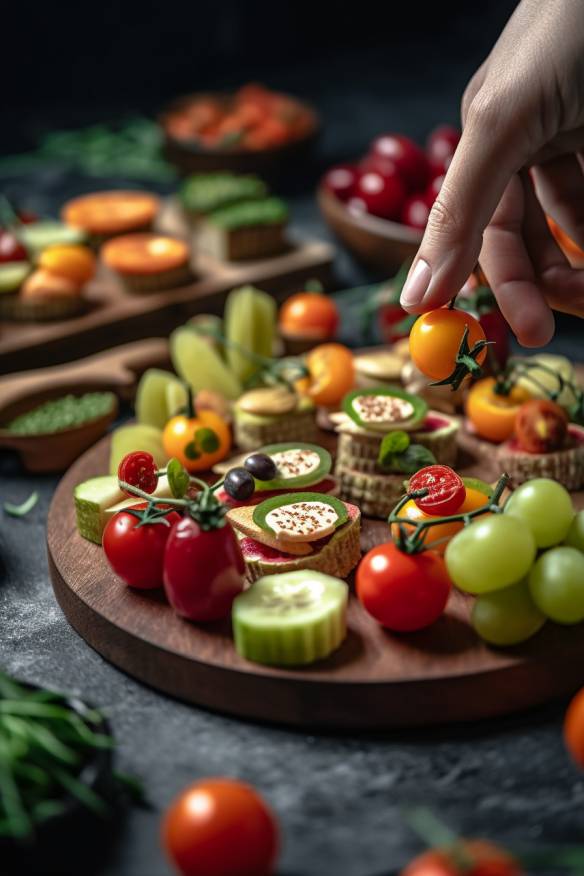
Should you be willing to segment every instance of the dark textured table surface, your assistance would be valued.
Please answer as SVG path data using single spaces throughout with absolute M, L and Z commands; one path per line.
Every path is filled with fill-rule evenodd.
M 98 872 L 103 876 L 161 876 L 170 872 L 158 844 L 159 813 L 181 788 L 201 775 L 235 775 L 256 784 L 278 813 L 283 833 L 281 876 L 368 876 L 393 873 L 421 848 L 400 814 L 404 806 L 427 804 L 455 829 L 521 847 L 577 841 L 582 835 L 584 778 L 569 761 L 562 744 L 561 726 L 564 704 L 496 722 L 369 737 L 311 735 L 237 721 L 174 702 L 136 682 L 103 661 L 70 629 L 54 598 L 46 569 L 44 523 L 57 478 L 24 476 L 12 456 L 0 456 L 1 499 L 19 502 L 35 488 L 41 494 L 38 506 L 24 520 L 0 516 L 0 663 L 24 679 L 78 692 L 106 710 L 119 743 L 118 767 L 142 778 L 154 809 L 130 811 Z M 307 92 L 321 108 L 329 124 L 320 150 L 321 163 L 362 151 L 370 137 L 384 127 L 422 136 L 438 120 L 456 120 L 456 99 L 472 66 L 438 70 L 432 78 L 420 75 L 404 89 L 404 80 L 384 75 L 381 57 L 378 74 L 366 83 L 357 74 L 337 88 L 343 64 L 329 65 L 325 85 L 317 70 L 288 74 L 275 83 Z M 52 169 L 28 179 L 14 178 L 1 185 L 11 196 L 45 212 L 54 210 L 67 195 L 96 187 L 96 180 L 84 180 Z M 304 231 L 327 235 L 308 192 L 297 192 L 291 199 L 295 224 Z M 576 356 L 581 346 L 581 326 L 567 319 L 554 346 Z M 346 285 L 368 279 L 344 254 L 337 262 L 340 281 Z

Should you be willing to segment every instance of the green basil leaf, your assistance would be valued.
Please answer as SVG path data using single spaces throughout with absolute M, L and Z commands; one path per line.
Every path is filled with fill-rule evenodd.
M 189 482 L 189 475 L 177 458 L 173 458 L 168 462 L 166 472 L 171 492 L 174 498 L 183 498 L 188 490 Z
M 378 457 L 378 463 L 383 467 L 390 467 L 393 461 L 394 456 L 405 452 L 410 445 L 410 436 L 405 432 L 400 430 L 396 430 L 385 435 L 382 440 Z
M 399 471 L 408 474 L 412 474 L 429 465 L 436 464 L 436 459 L 431 451 L 427 448 L 420 445 L 411 445 L 402 453 L 395 456 L 393 462 Z

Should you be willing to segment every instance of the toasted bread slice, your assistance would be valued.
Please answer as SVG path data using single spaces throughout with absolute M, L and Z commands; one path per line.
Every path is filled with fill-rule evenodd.
M 308 542 L 292 542 L 280 539 L 262 529 L 253 520 L 254 506 L 243 506 L 227 511 L 227 518 L 236 530 L 244 535 L 279 551 L 296 556 L 305 556 L 310 554 L 314 551 Z

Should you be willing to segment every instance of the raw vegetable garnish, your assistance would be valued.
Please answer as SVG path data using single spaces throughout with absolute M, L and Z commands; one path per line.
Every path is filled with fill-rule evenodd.
M 37 504 L 39 497 L 39 493 L 35 491 L 30 494 L 28 498 L 19 505 L 14 504 L 6 501 L 3 506 L 4 512 L 10 516 L 17 518 L 25 517 Z
M 422 445 L 412 444 L 410 437 L 406 432 L 398 430 L 385 435 L 381 443 L 378 459 L 380 467 L 389 471 L 395 471 L 407 474 L 413 474 L 422 468 L 437 463 L 432 451 Z
M 442 517 L 433 517 L 428 519 L 412 520 L 399 516 L 403 507 L 412 499 L 420 498 L 428 494 L 428 490 L 424 489 L 406 493 L 392 511 L 388 518 L 388 523 L 391 527 L 395 524 L 398 528 L 399 534 L 396 543 L 398 548 L 408 554 L 414 554 L 427 549 L 425 543 L 428 532 L 434 526 L 447 523 L 461 522 L 466 526 L 476 517 L 490 513 L 501 513 L 503 509 L 500 503 L 501 499 L 510 479 L 507 474 L 503 474 L 498 481 L 490 498 L 486 498 L 486 504 L 471 511 Z M 435 548 L 442 540 L 432 542 L 431 548 Z
M 432 382 L 430 386 L 443 386 L 450 385 L 453 392 L 459 388 L 463 381 L 469 374 L 474 378 L 482 377 L 482 370 L 480 365 L 477 360 L 481 352 L 493 342 L 485 340 L 478 340 L 471 349 L 468 342 L 469 329 L 467 324 L 464 330 L 459 349 L 455 359 L 455 366 L 452 372 L 444 379 Z M 453 306 L 454 298 L 451 303 L 451 307 Z
M 560 373 L 544 363 L 537 360 L 524 360 L 513 356 L 508 361 L 506 368 L 497 376 L 493 390 L 497 395 L 508 396 L 521 378 L 527 380 L 550 400 L 556 402 L 566 389 L 570 392 L 573 400 L 567 407 L 567 412 L 571 421 L 580 425 L 584 425 L 584 390 L 573 381 L 564 377 Z M 533 374 L 534 370 L 550 375 L 557 383 L 556 389 L 550 389 Z
M 72 702 L 63 695 L 49 690 L 22 686 L 5 674 L 0 673 L 0 836 L 24 841 L 33 839 L 37 828 L 46 820 L 65 813 L 71 798 L 101 817 L 108 817 L 109 805 L 83 780 L 83 770 L 99 750 L 114 748 L 114 739 L 103 731 L 103 718 L 101 713 L 76 700 Z

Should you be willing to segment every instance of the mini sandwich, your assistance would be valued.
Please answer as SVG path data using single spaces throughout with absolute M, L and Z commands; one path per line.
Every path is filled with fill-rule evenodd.
M 396 387 L 355 390 L 344 398 L 342 412 L 331 415 L 339 438 L 335 474 L 339 481 L 339 493 L 343 499 L 358 503 L 364 513 L 369 516 L 385 518 L 403 493 L 404 475 L 411 474 L 419 467 L 437 462 L 452 467 L 456 462 L 458 422 L 455 418 L 428 410 L 424 400 Z M 400 432 L 400 439 L 387 446 L 387 435 Z
M 360 561 L 360 509 L 326 493 L 304 492 L 275 496 L 253 507 L 246 506 L 232 509 L 226 515 L 239 537 L 248 578 L 253 581 L 265 575 L 302 569 L 309 569 L 345 579 Z
M 314 404 L 310 399 L 299 395 L 284 386 L 273 386 L 250 390 L 242 395 L 235 404 L 233 409 L 235 442 L 242 450 L 253 450 L 259 446 L 278 442 L 303 441 L 315 439 L 318 433 L 316 422 L 316 413 Z
M 331 475 L 332 459 L 329 452 L 318 445 L 301 442 L 290 442 L 263 446 L 253 453 L 253 457 L 266 456 L 272 460 L 276 469 L 276 476 L 268 480 L 261 480 L 255 477 L 255 493 L 247 500 L 238 500 L 232 497 L 222 488 L 215 493 L 219 500 L 230 507 L 238 507 L 246 505 L 256 505 L 271 497 L 307 489 L 317 493 L 334 494 L 338 486 L 336 478 Z M 250 454 L 246 453 L 221 462 L 214 467 L 214 472 L 224 476 L 230 469 L 244 465 Z

